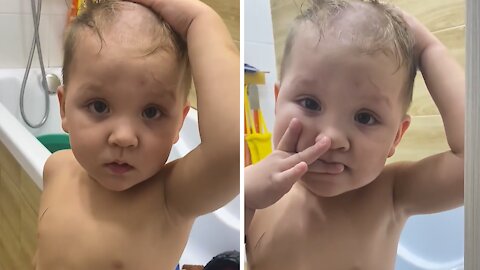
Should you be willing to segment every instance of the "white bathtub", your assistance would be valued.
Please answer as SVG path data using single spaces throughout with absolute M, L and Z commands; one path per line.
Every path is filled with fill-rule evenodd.
M 415 216 L 409 219 L 402 233 L 397 252 L 396 270 L 463 270 L 464 260 L 464 207 L 460 207 L 452 210 L 436 214 Z
M 50 112 L 49 117 L 45 125 L 37 129 L 31 129 L 22 121 L 19 105 L 20 90 L 24 69 L 0 69 L 0 140 L 34 181 L 41 190 L 42 188 L 42 176 L 43 166 L 50 153 L 35 137 L 40 135 L 58 133 L 63 133 L 60 124 L 60 119 L 58 101 L 55 95 L 50 95 Z M 211 258 L 219 253 L 229 250 L 240 250 L 240 221 L 239 217 L 240 209 L 238 196 L 224 207 L 210 214 L 199 217 L 195 223 L 185 250 L 180 260 L 180 264 L 206 264 Z M 173 148 L 169 160 L 173 160 L 186 154 L 200 142 L 198 130 L 197 111 L 192 109 L 188 114 L 180 134 L 180 140 Z M 30 122 L 36 123 L 41 119 L 44 106 L 44 98 L 40 90 L 39 77 L 41 72 L 37 69 L 30 72 L 25 99 L 26 114 Z M 61 69 L 47 69 L 47 73 L 53 73 L 60 77 Z

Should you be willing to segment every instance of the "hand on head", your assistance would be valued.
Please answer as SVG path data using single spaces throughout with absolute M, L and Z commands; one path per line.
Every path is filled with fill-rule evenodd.
M 294 118 L 291 121 L 286 131 L 281 138 L 276 150 L 259 162 L 245 168 L 245 204 L 247 208 L 254 209 L 260 209 L 265 208 L 275 203 L 291 189 L 294 183 L 298 181 L 308 170 L 308 165 L 312 163 L 325 153 L 330 148 L 331 140 L 326 137 L 322 138 L 318 137 L 313 145 L 297 153 L 297 145 L 302 130 L 302 126 L 300 121 Z
M 207 5 L 197 0 L 128 0 L 145 6 L 152 9 L 157 13 L 179 34 L 185 39 L 186 39 L 189 28 L 192 24 L 193 20 L 197 19 L 201 13 L 205 11 L 210 9 Z
M 402 10 L 398 9 L 401 14 L 402 18 L 403 18 L 414 35 L 415 41 L 414 49 L 417 60 L 419 60 L 423 52 L 432 42 L 432 35 L 428 28 L 424 25 L 416 18 L 410 14 Z

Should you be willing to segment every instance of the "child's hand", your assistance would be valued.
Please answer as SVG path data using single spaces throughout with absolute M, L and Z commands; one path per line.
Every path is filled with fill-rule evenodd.
M 193 21 L 206 11 L 211 9 L 205 4 L 197 0 L 128 0 L 145 6 L 150 8 L 156 12 L 179 34 L 185 39 L 187 38 L 187 34 L 190 26 L 191 26 Z M 211 14 L 215 14 L 215 12 L 208 12 Z
M 328 137 L 317 138 L 315 144 L 300 152 L 296 153 L 297 145 L 302 127 L 300 122 L 296 119 L 292 119 L 286 131 L 275 150 L 263 160 L 255 164 L 245 168 L 245 207 L 253 210 L 265 208 L 275 203 L 289 191 L 295 182 L 299 180 L 308 170 L 308 165 L 315 161 L 329 149 L 331 142 Z
M 418 19 L 402 10 L 399 10 L 403 18 L 414 35 L 415 41 L 414 49 L 417 60 L 421 60 L 421 56 L 423 52 L 431 43 L 435 41 L 432 37 L 432 34 Z

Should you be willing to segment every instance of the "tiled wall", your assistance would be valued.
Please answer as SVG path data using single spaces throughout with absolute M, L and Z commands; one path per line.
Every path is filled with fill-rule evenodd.
M 0 0 L 0 68 L 25 68 L 33 36 L 33 21 L 30 0 Z M 66 0 L 43 0 L 42 9 L 42 14 L 40 22 L 40 37 L 44 62 L 48 66 L 57 67 L 62 65 L 62 36 L 66 21 L 67 7 Z M 34 67 L 38 67 L 38 58 L 36 54 L 33 63 Z
M 32 15 L 31 0 L 0 0 L 0 68 L 25 68 L 30 50 L 33 37 L 33 20 Z M 49 67 L 58 67 L 62 66 L 63 56 L 62 48 L 63 34 L 67 19 L 67 15 L 71 1 L 69 0 L 42 0 L 42 14 L 40 22 L 40 39 L 44 64 Z M 239 49 L 240 31 L 239 23 L 240 5 L 238 0 L 231 1 L 215 0 L 202 0 L 220 14 L 227 26 L 235 42 Z M 189 100 L 192 106 L 196 108 L 196 96 L 192 90 Z M 33 61 L 33 67 L 39 67 L 39 62 L 36 52 Z
M 35 251 L 36 243 L 36 227 L 39 203 L 41 193 L 39 189 L 4 146 L 0 142 L 0 270 L 7 270 L 11 269 L 20 270 L 28 270 L 32 269 L 32 259 Z
M 252 65 L 261 70 L 269 72 L 266 76 L 266 84 L 259 87 L 259 91 L 261 106 L 268 128 L 271 133 L 274 119 L 274 85 L 276 81 L 276 70 L 275 49 L 272 24 L 270 4 L 270 0 L 244 0 L 244 55 L 245 63 Z
M 25 68 L 33 36 L 33 22 L 31 4 L 31 0 L 0 0 L 0 68 Z M 40 22 L 40 37 L 44 62 L 47 66 L 58 67 L 62 65 L 62 47 L 63 33 L 66 23 L 68 8 L 70 4 L 71 0 L 42 0 L 42 14 Z M 226 23 L 236 43 L 239 44 L 239 1 L 202 0 L 214 8 L 222 17 Z M 38 67 L 38 58 L 35 54 L 33 65 Z

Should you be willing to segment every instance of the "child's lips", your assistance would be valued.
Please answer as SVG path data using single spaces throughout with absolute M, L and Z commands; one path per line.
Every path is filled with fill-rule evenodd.
M 318 159 L 320 160 L 317 160 L 313 163 L 309 165 L 309 171 L 313 173 L 331 174 L 334 175 L 342 173 L 345 169 L 346 167 L 343 163 L 335 162 L 330 162 L 322 160 Z
M 107 163 L 105 166 L 113 173 L 118 175 L 126 173 L 134 169 L 135 168 L 127 163 L 119 162 L 110 162 L 112 163 Z

